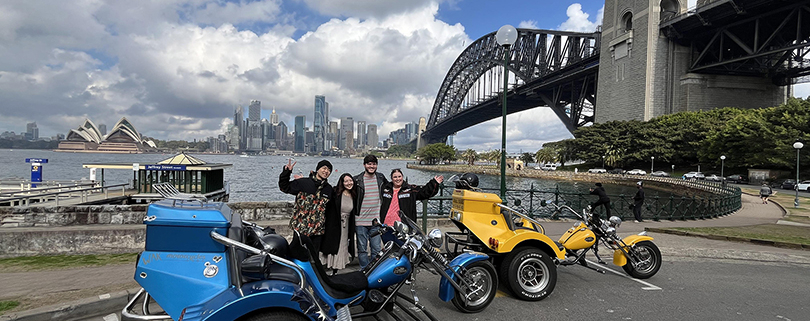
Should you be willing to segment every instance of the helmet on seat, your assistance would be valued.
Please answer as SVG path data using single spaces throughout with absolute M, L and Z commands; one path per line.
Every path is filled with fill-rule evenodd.
M 479 179 L 477 175 L 473 173 L 468 172 L 461 175 L 455 183 L 457 188 L 462 189 L 471 189 L 477 187 L 479 184 Z
M 260 242 L 263 248 L 263 250 L 271 254 L 279 256 L 286 256 L 288 252 L 288 244 L 287 240 L 283 237 L 277 234 L 268 234 L 260 237 Z

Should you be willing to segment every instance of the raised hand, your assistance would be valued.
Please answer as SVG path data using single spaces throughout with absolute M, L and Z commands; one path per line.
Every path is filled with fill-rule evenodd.
M 443 176 L 441 175 L 437 175 L 439 176 L 435 176 L 434 178 L 440 185 L 443 181 Z
M 288 160 L 288 165 L 287 163 L 284 167 L 284 169 L 292 171 L 293 169 L 293 168 L 297 162 L 293 162 L 291 158 L 289 159 Z

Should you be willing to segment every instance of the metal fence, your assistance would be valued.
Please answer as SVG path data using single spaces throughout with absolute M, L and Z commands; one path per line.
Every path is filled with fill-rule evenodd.
M 676 196 L 662 197 L 658 195 L 646 197 L 642 210 L 642 217 L 651 220 L 679 220 L 712 218 L 733 213 L 741 208 L 741 190 L 737 187 L 712 182 L 653 177 L 622 177 L 618 175 L 612 178 L 614 182 L 625 181 L 630 184 L 642 180 L 666 184 L 673 189 L 692 189 L 694 196 Z M 511 207 L 533 218 L 559 219 L 552 208 L 542 206 L 541 202 L 545 200 L 565 203 L 575 209 L 582 209 L 596 200 L 596 196 L 571 188 L 561 187 L 558 183 L 554 189 L 540 189 L 533 186 L 527 190 L 515 189 L 506 191 L 506 203 Z M 420 213 L 427 213 L 429 217 L 447 217 L 452 206 L 452 187 L 443 185 L 440 192 L 430 199 L 424 201 Z M 609 196 L 611 200 L 611 215 L 619 216 L 624 220 L 633 218 L 632 204 L 634 195 L 619 194 Z M 484 192 L 499 194 L 499 189 L 484 188 Z M 604 209 L 600 206 L 594 210 L 604 216 Z

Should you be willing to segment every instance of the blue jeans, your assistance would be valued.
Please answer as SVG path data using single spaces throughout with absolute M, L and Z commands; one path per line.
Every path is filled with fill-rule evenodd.
M 358 256 L 361 269 L 368 265 L 371 258 L 376 255 L 381 251 L 381 240 L 379 235 L 373 237 L 369 240 L 368 235 L 378 230 L 378 227 L 368 226 L 356 226 Z M 371 255 L 369 255 L 368 248 L 369 243 L 371 248 Z

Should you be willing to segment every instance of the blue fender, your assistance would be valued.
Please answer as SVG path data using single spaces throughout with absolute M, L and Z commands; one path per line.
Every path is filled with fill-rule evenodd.
M 448 265 L 455 271 L 458 271 L 460 267 L 468 265 L 475 262 L 489 259 L 489 256 L 483 253 L 477 252 L 465 252 L 455 257 Z M 440 299 L 446 302 L 451 300 L 455 295 L 455 289 L 450 282 L 445 278 L 441 278 L 439 294 Z M 455 282 L 456 277 L 449 268 L 445 271 Z
M 204 304 L 187 308 L 185 320 L 226 321 L 231 321 L 257 310 L 268 309 L 283 309 L 300 312 L 314 304 L 301 293 L 302 289 L 296 284 L 275 280 L 266 280 L 247 284 L 241 288 L 245 296 L 241 296 L 235 288 L 227 292 L 231 295 L 222 295 Z M 301 315 L 313 320 L 317 320 L 312 316 L 306 316 L 302 311 Z M 326 320 L 332 319 L 326 316 Z M 195 315 L 200 319 L 194 318 Z

